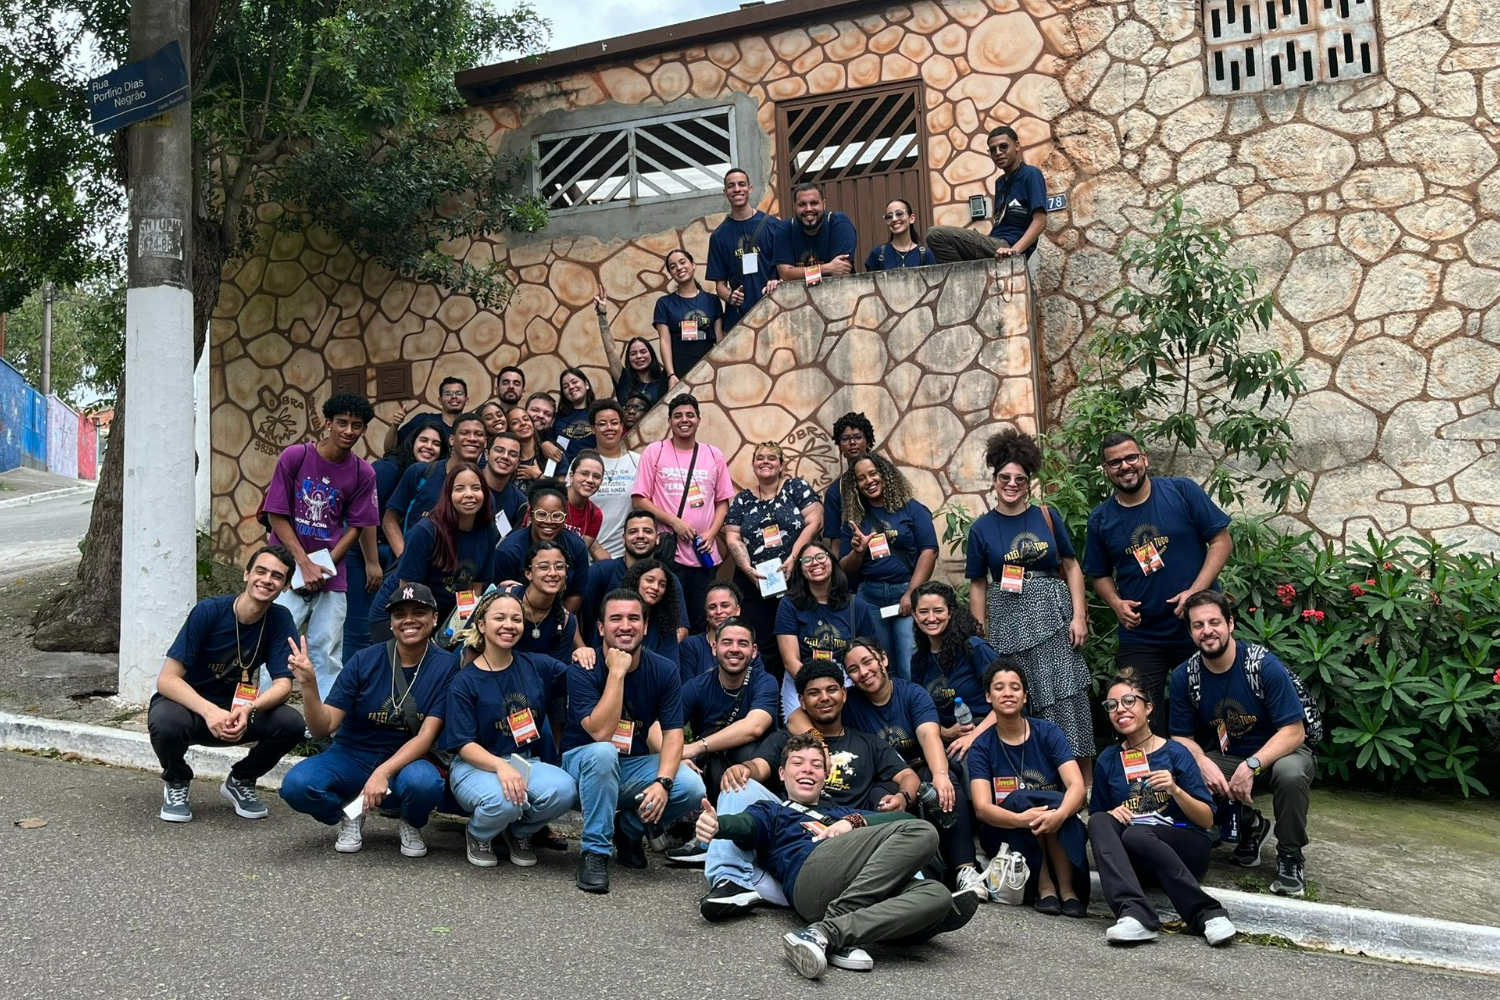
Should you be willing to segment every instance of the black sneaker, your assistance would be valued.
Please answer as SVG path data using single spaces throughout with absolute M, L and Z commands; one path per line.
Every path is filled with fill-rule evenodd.
M 935 933 L 945 933 L 957 930 L 966 925 L 974 915 L 979 905 L 979 900 L 976 894 L 967 890 L 961 890 L 952 894 L 952 905 L 949 912 L 936 927 Z
M 679 867 L 692 867 L 701 868 L 705 866 L 707 857 L 707 846 L 695 840 L 690 840 L 681 846 L 666 851 L 664 855 L 665 860 L 668 865 Z
M 1271 892 L 1280 895 L 1300 898 L 1305 895 L 1306 887 L 1304 859 L 1300 855 L 1278 851 L 1277 860 L 1277 876 L 1270 886 Z
M 640 838 L 633 838 L 618 830 L 614 833 L 615 860 L 624 867 L 637 870 L 645 870 L 648 866 L 644 846 Z
M 583 852 L 580 856 L 577 869 L 576 884 L 580 890 L 591 893 L 604 894 L 609 892 L 608 856 L 592 852 Z
M 1247 810 L 1240 822 L 1240 839 L 1231 856 L 1232 862 L 1240 867 L 1249 868 L 1259 867 L 1262 848 L 1271 831 L 1272 823 L 1257 811 Z
M 717 881 L 708 893 L 700 899 L 700 912 L 704 919 L 714 923 L 745 914 L 761 903 L 764 899 L 755 890 L 726 878 Z

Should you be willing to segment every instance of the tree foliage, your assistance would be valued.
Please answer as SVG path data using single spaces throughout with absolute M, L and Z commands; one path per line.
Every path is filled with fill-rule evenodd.
M 77 409 L 112 405 L 124 367 L 124 287 L 117 280 L 96 279 L 70 289 L 59 289 L 53 307 L 51 388 L 54 394 Z M 28 296 L 8 319 L 5 357 L 32 385 L 41 388 L 43 308 L 42 293 L 39 289 Z

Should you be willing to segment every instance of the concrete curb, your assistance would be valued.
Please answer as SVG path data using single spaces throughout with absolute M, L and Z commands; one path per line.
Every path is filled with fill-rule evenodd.
M 93 485 L 82 485 L 55 489 L 4 500 L 0 500 L 0 509 L 30 505 L 39 501 L 59 499 L 96 491 L 97 487 Z
M 1213 887 L 1209 891 L 1225 906 L 1237 928 L 1244 932 L 1282 936 L 1301 946 L 1389 960 L 1474 972 L 1500 974 L 1500 928 L 1352 907 L 1310 902 Z M 146 734 L 117 728 L 0 712 L 0 749 L 67 752 L 118 766 L 156 772 L 159 766 Z M 243 753 L 237 748 L 193 747 L 186 758 L 200 778 L 222 779 Z M 259 784 L 276 790 L 286 772 L 303 758 L 288 755 Z M 1168 919 L 1177 916 L 1160 893 L 1152 893 L 1160 912 Z M 1102 900 L 1097 873 L 1091 874 L 1096 900 Z
M 1206 890 L 1224 906 L 1236 928 L 1243 932 L 1281 936 L 1303 947 L 1400 962 L 1472 972 L 1500 974 L 1500 927 L 1451 921 L 1341 905 L 1328 904 L 1209 886 Z M 1149 893 L 1163 919 L 1181 919 L 1162 893 L 1154 891 Z M 1103 896 L 1097 872 L 1091 872 L 1096 911 Z

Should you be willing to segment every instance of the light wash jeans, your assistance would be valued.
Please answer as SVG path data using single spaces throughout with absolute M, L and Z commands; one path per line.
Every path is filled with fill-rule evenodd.
M 891 676 L 911 680 L 911 664 L 915 651 L 913 620 L 910 616 L 899 615 L 889 618 L 880 617 L 880 610 L 886 606 L 898 604 L 906 589 L 905 584 L 873 581 L 866 581 L 859 586 L 859 596 L 872 606 L 876 615 L 874 636 L 889 654 Z
M 361 793 L 371 774 L 386 758 L 380 754 L 352 751 L 336 743 L 328 749 L 295 765 L 282 780 L 280 795 L 291 809 L 310 815 L 328 826 L 341 820 L 343 807 Z M 437 767 L 427 760 L 419 759 L 402 768 L 389 783 L 389 792 L 381 806 L 398 805 L 403 820 L 415 827 L 422 828 L 443 797 L 444 781 Z
M 716 838 L 709 844 L 705 866 L 705 874 L 710 887 L 723 878 L 753 889 L 767 902 L 780 906 L 790 905 L 779 882 L 756 864 L 755 855 L 726 838 Z M 738 791 L 721 790 L 718 800 L 717 813 L 724 815 L 743 812 L 756 801 L 781 801 L 757 781 L 750 780 L 744 788 Z
M 560 768 L 537 760 L 530 761 L 526 800 L 521 804 L 514 803 L 505 797 L 500 781 L 493 771 L 481 769 L 461 760 L 455 760 L 450 773 L 450 785 L 454 797 L 464 810 L 472 814 L 467 829 L 475 839 L 488 842 L 508 827 L 515 837 L 529 837 L 546 824 L 574 807 L 577 799 L 576 787 L 571 777 Z
M 344 628 L 347 610 L 347 601 L 345 592 L 320 591 L 307 597 L 286 589 L 275 601 L 291 612 L 295 628 L 306 635 L 309 657 L 312 662 L 317 680 L 320 698 L 326 699 L 342 668 Z
M 576 783 L 583 822 L 581 851 L 607 855 L 611 854 L 617 811 L 624 835 L 640 839 L 645 829 L 637 813 L 636 796 L 656 780 L 660 764 L 658 754 L 623 757 L 609 741 L 603 741 L 572 748 L 563 754 L 563 767 Z M 659 822 L 664 827 L 698 806 L 706 793 L 702 778 L 684 763 L 678 767 L 665 811 Z

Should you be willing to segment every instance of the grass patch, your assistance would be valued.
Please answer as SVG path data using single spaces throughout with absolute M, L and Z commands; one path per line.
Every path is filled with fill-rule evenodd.
M 1279 948 L 1289 950 L 1307 950 L 1290 939 L 1280 935 L 1256 933 L 1240 931 L 1237 937 L 1237 941 L 1267 947 Z

